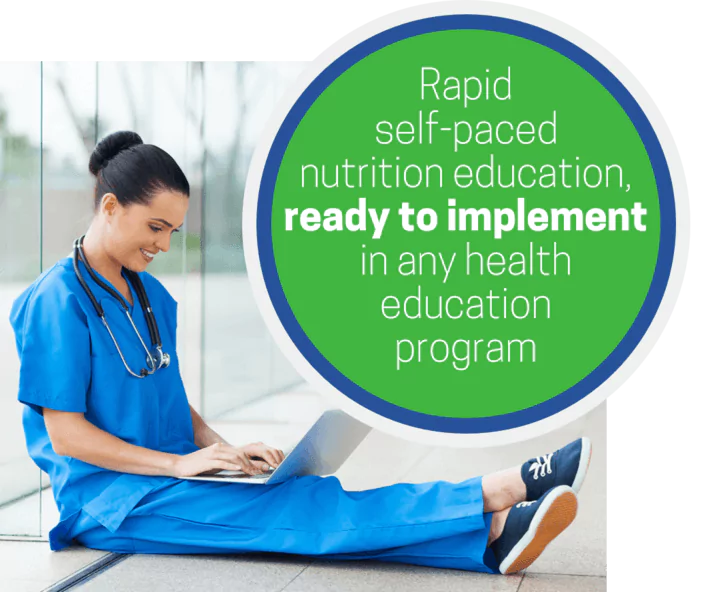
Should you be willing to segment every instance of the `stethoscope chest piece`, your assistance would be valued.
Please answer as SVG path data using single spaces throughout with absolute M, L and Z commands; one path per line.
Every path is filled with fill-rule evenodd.
M 152 353 L 148 354 L 146 361 L 147 361 L 148 366 L 154 367 L 155 370 L 169 367 L 171 360 L 170 355 L 162 350 L 160 346 L 153 349 Z

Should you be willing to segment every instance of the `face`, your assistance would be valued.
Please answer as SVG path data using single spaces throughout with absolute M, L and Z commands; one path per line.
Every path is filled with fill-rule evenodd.
M 105 248 L 110 257 L 123 266 L 135 272 L 144 271 L 159 253 L 169 251 L 173 234 L 181 230 L 190 200 L 186 195 L 170 191 L 161 191 L 154 196 L 148 205 L 136 204 L 121 206 L 113 194 L 106 194 L 101 204 L 101 212 L 105 222 Z

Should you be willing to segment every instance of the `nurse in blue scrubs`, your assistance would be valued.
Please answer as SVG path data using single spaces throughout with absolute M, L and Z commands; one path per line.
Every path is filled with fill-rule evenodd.
M 187 481 L 183 477 L 229 469 L 257 474 L 281 464 L 284 452 L 260 442 L 233 446 L 215 433 L 189 404 L 182 381 L 176 349 L 177 303 L 161 283 L 146 271 L 154 257 L 169 250 L 172 234 L 181 230 L 189 202 L 189 182 L 175 161 L 160 148 L 144 143 L 136 133 L 123 131 L 105 137 L 90 156 L 89 171 L 95 176 L 94 217 L 85 235 L 74 244 L 74 251 L 41 274 L 14 302 L 10 316 L 20 360 L 19 393 L 28 452 L 39 468 L 48 473 L 61 519 L 48 535 L 52 551 L 74 543 L 120 553 L 220 553 L 279 552 L 335 559 L 372 559 L 495 573 L 512 573 L 526 567 L 575 518 L 577 494 L 589 462 L 590 446 L 586 438 L 509 470 L 460 482 L 401 483 L 363 491 L 345 491 L 336 477 L 303 476 L 273 485 Z

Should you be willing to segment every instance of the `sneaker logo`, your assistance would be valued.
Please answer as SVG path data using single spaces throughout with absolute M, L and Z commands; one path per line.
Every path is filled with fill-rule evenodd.
M 535 501 L 526 501 L 524 502 L 518 503 L 516 507 L 518 508 L 531 506 L 535 504 L 537 502 Z
M 548 474 L 552 474 L 551 462 L 551 458 L 554 453 L 549 453 L 551 454 L 544 455 L 540 457 L 536 457 L 536 461 L 531 464 L 529 468 L 529 472 L 533 472 L 535 474 L 533 476 L 534 480 L 538 480 L 539 476 L 544 477 Z

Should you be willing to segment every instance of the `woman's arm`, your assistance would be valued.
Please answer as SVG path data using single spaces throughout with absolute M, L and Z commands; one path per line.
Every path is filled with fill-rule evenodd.
M 97 466 L 120 472 L 149 475 L 175 476 L 175 467 L 180 455 L 161 452 L 131 444 L 99 428 L 87 420 L 82 413 L 53 410 L 45 407 L 43 412 L 45 423 L 54 451 L 59 455 L 72 457 Z
M 204 448 L 218 442 L 228 444 L 228 442 L 220 436 L 206 424 L 203 419 L 195 409 L 190 405 L 191 414 L 194 434 L 194 443 L 200 448 Z
M 218 442 L 186 455 L 166 453 L 131 444 L 99 428 L 87 420 L 81 412 L 60 411 L 43 407 L 44 419 L 53 449 L 59 455 L 72 457 L 90 464 L 119 472 L 155 476 L 184 477 L 223 470 L 243 471 L 249 474 L 259 474 L 269 469 L 268 464 L 252 461 L 257 458 L 264 459 L 272 466 L 278 466 L 284 457 L 282 452 L 259 442 L 236 448 L 224 442 Z

